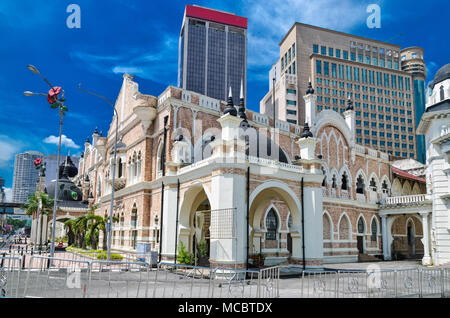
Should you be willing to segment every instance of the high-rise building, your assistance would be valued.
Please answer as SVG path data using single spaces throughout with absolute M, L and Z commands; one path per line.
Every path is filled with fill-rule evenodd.
M 244 84 L 244 97 L 246 101 L 247 59 L 247 18 L 241 17 L 234 14 L 202 7 L 186 5 L 179 41 L 178 86 L 184 89 L 199 93 L 215 99 L 227 100 L 229 88 L 231 85 L 234 104 L 238 106 L 240 92 L 241 80 Z
M 39 170 L 35 169 L 34 162 L 37 158 L 42 158 L 45 156 L 41 153 L 36 151 L 28 151 L 16 155 L 14 168 L 12 201 L 15 203 L 26 203 L 28 199 L 28 196 L 33 194 L 36 190 L 36 184 L 38 180 L 39 174 Z
M 5 180 L 4 178 L 0 177 L 0 202 L 5 202 L 6 195 L 4 190 Z
M 417 129 L 425 109 L 426 97 L 425 91 L 426 69 L 424 58 L 424 50 L 419 47 L 412 47 L 401 50 L 401 66 L 402 70 L 412 74 L 414 93 L 415 124 Z M 417 153 L 418 159 L 421 163 L 425 163 L 426 150 L 425 147 L 425 139 L 423 135 L 417 135 Z
M 56 180 L 57 162 L 57 155 L 55 154 L 50 154 L 44 158 L 44 160 L 46 167 L 45 176 L 46 174 L 46 187 L 49 187 L 53 180 Z M 79 157 L 78 157 L 61 156 L 60 161 L 60 176 L 62 176 L 63 169 L 65 161 L 67 160 L 71 160 L 71 161 L 75 167 L 78 167 L 79 159 Z
M 305 102 L 303 98 L 306 94 L 310 80 L 317 96 L 317 113 L 328 108 L 344 115 L 348 97 L 352 100 L 356 115 L 356 143 L 388 153 L 395 157 L 417 159 L 415 97 L 416 93 L 413 84 L 414 75 L 400 62 L 401 46 L 296 22 L 280 42 L 280 53 L 281 75 L 275 86 L 275 102 L 277 119 L 303 125 L 305 121 Z M 273 107 L 272 98 L 273 93 L 272 88 L 260 102 L 261 113 L 269 113 Z M 420 58 L 423 63 L 423 53 Z

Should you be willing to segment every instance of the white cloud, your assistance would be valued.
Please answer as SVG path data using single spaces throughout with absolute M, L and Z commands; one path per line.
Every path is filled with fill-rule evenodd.
M 62 134 L 61 139 L 61 144 L 69 148 L 79 149 L 81 147 L 77 145 L 76 145 L 74 141 L 66 136 Z M 58 145 L 59 143 L 59 138 L 60 137 L 51 135 L 43 140 L 44 143 L 53 144 Z
M 8 165 L 9 161 L 13 159 L 15 154 L 19 152 L 21 148 L 21 146 L 20 142 L 13 140 L 6 136 L 0 135 L 0 167 L 5 167 Z
M 96 55 L 84 52 L 74 52 L 70 54 L 72 59 L 77 60 L 89 65 L 92 70 L 116 74 L 127 73 L 167 85 L 176 82 L 177 75 L 178 55 L 178 39 L 176 34 L 166 34 L 160 42 L 152 48 L 124 48 L 122 53 L 114 56 L 108 55 Z

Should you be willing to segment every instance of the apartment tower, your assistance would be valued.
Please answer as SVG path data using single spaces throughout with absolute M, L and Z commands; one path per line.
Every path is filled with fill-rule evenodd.
M 247 18 L 241 17 L 234 14 L 202 7 L 186 5 L 179 41 L 178 87 L 205 95 L 214 99 L 227 100 L 229 89 L 231 85 L 234 104 L 238 106 L 239 102 L 241 80 L 244 85 L 244 97 L 246 101 L 247 59 Z
M 36 190 L 36 184 L 38 180 L 39 176 L 39 170 L 35 169 L 34 162 L 37 158 L 42 158 L 45 156 L 41 153 L 36 151 L 28 151 L 23 153 L 15 155 L 14 174 L 13 179 L 12 202 L 17 203 L 26 203 L 28 199 L 28 196 L 33 194 Z
M 275 110 L 278 119 L 303 125 L 305 121 L 304 98 L 310 80 L 317 96 L 317 112 L 327 109 L 331 109 L 343 115 L 349 98 L 352 100 L 356 115 L 356 142 L 387 153 L 395 157 L 417 159 L 415 97 L 413 80 L 415 75 L 400 60 L 401 46 L 296 22 L 281 41 L 279 62 L 281 75 L 275 85 L 260 102 L 261 113 L 273 114 L 272 94 L 275 90 Z M 420 58 L 423 63 L 423 50 Z

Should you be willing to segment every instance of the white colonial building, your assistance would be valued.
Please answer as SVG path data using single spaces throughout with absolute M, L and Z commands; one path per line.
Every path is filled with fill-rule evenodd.
M 450 156 L 450 63 L 440 69 L 436 74 L 434 79 L 429 86 L 430 90 L 426 106 L 426 110 L 422 117 L 417 133 L 425 135 L 426 145 L 426 159 L 427 168 L 426 172 L 427 190 L 432 202 L 432 210 L 429 227 L 430 227 L 431 257 L 423 261 L 428 264 L 441 265 L 450 262 L 450 166 L 449 162 Z

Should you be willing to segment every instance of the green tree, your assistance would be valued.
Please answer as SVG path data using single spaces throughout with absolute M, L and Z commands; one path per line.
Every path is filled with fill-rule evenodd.
M 26 211 L 26 215 L 32 215 L 33 213 L 37 213 L 37 212 L 39 205 L 39 196 L 42 203 L 41 209 L 41 213 L 44 214 L 48 215 L 53 212 L 54 201 L 49 195 L 45 193 L 40 191 L 36 191 L 34 194 L 29 196 L 28 198 L 28 202 L 23 205 L 22 208 Z

